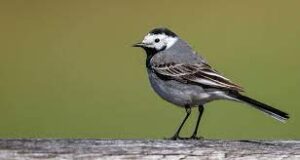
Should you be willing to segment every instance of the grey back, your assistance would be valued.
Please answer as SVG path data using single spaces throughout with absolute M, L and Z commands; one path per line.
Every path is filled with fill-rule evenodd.
M 171 47 L 168 49 L 155 54 L 152 58 L 150 63 L 158 64 L 175 63 L 183 63 L 188 64 L 201 63 L 205 63 L 205 60 L 199 55 L 183 40 L 179 38 L 177 42 Z

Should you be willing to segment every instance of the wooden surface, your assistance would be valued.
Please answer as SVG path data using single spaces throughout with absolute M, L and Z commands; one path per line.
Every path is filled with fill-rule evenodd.
M 300 141 L 234 141 L 212 140 L 180 140 L 176 141 L 166 140 L 100 140 L 68 139 L 2 139 L 0 142 L 0 159 L 7 160 L 30 159 L 231 159 L 267 159 L 300 159 Z

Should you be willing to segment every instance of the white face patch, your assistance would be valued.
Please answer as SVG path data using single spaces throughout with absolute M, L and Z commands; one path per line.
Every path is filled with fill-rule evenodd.
M 169 36 L 165 34 L 147 34 L 142 42 L 143 43 L 147 46 L 145 47 L 154 48 L 157 50 L 160 50 L 164 48 L 165 47 L 167 49 L 174 45 L 178 38 L 176 37 Z

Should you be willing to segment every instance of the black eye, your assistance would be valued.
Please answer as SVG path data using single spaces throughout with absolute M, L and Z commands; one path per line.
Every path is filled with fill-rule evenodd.
M 161 41 L 159 40 L 161 39 L 157 38 L 154 40 L 156 44 L 157 43 Z

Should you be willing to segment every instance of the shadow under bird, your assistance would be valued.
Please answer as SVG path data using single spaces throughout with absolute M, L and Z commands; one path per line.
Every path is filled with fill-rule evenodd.
M 206 60 L 199 55 L 191 48 L 189 44 L 180 38 L 173 32 L 166 28 L 155 28 L 147 34 L 142 42 L 134 44 L 133 47 L 139 47 L 144 49 L 147 55 L 146 60 L 146 66 L 150 82 L 152 87 L 157 94 L 165 100 L 178 106 L 185 108 L 186 112 L 186 115 L 175 133 L 170 139 L 180 139 L 179 134 L 184 124 L 191 113 L 191 107 L 198 107 L 199 114 L 197 119 L 196 126 L 190 139 L 198 139 L 197 133 L 200 120 L 204 110 L 204 105 L 209 102 L 216 100 L 228 100 L 246 103 L 253 107 L 282 122 L 284 122 L 289 118 L 288 114 L 273 107 L 241 94 L 240 92 L 243 92 L 243 88 L 228 79 L 220 74 L 209 65 Z

